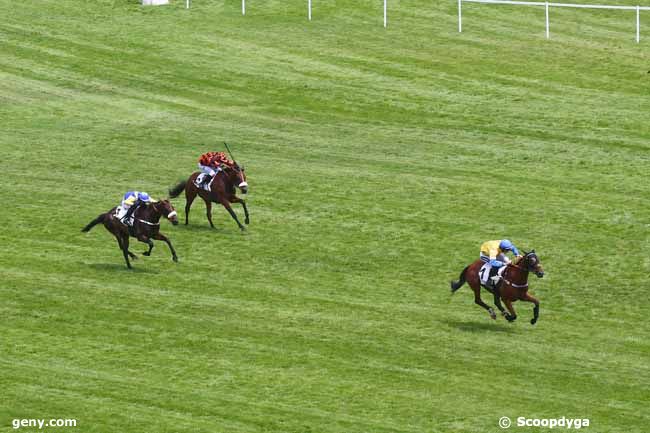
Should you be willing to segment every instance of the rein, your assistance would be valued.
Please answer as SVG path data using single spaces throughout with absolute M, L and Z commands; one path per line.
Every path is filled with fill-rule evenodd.
M 135 220 L 150 226 L 160 226 L 160 222 L 155 223 L 141 219 L 142 218 L 135 218 Z M 168 219 L 178 214 L 176 212 L 175 210 L 171 212 L 170 212 L 167 217 Z M 152 206 L 153 208 L 156 212 L 160 212 L 156 206 L 155 202 Z
M 160 224 L 160 222 L 156 223 L 148 222 L 150 221 L 143 220 L 139 218 L 136 218 L 136 220 L 142 223 L 152 226 L 159 226 Z

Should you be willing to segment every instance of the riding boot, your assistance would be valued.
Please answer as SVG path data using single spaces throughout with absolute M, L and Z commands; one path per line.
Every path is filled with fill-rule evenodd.
M 136 209 L 138 205 L 139 204 L 134 204 L 128 209 L 126 213 L 122 219 L 122 222 L 128 226 L 132 225 L 129 222 Z
M 496 290 L 498 287 L 501 278 L 499 275 L 495 275 L 495 276 L 490 277 L 490 280 L 492 288 Z

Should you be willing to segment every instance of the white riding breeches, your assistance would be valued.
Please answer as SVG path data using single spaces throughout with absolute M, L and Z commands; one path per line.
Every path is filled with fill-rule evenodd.
M 215 176 L 221 169 L 217 167 L 216 169 L 209 166 L 205 166 L 200 164 L 197 165 L 202 173 L 212 176 Z

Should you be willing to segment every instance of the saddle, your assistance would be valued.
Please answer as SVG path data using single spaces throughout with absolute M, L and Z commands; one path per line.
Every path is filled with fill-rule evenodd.
M 196 178 L 194 182 L 195 186 L 200 189 L 210 192 L 211 188 L 210 189 L 212 177 L 207 174 L 203 173 L 200 173 Z
M 480 282 L 481 286 L 492 293 L 495 289 L 498 290 L 502 286 L 503 282 L 502 274 L 505 270 L 505 265 L 499 269 L 491 268 L 488 276 L 484 283 L 481 278 Z M 498 281 L 495 286 L 493 278 L 498 276 L 499 277 Z M 484 264 L 479 273 L 480 276 L 483 272 L 483 268 L 488 264 Z
M 132 236 L 136 236 L 134 224 L 134 211 L 128 219 L 124 218 L 126 213 L 122 207 L 118 206 L 114 213 L 115 220 L 116 219 L 127 228 L 130 235 Z

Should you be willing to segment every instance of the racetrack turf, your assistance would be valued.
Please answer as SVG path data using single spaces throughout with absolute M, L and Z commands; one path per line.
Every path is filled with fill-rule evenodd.
M 314 21 L 307 22 L 304 2 L 250 1 L 244 18 L 237 2 L 196 0 L 188 12 L 178 0 L 166 7 L 142 8 L 134 1 L 0 0 L 0 155 L 2 217 L 0 271 L 0 431 L 11 431 L 14 418 L 75 418 L 77 428 L 51 428 L 47 431 L 108 432 L 403 432 L 494 433 L 501 417 L 590 419 L 589 433 L 645 433 L 648 425 L 650 224 L 649 219 L 650 115 L 650 14 L 641 13 L 642 43 L 634 42 L 634 14 L 627 11 L 552 10 L 552 40 L 545 40 L 543 10 L 511 6 L 465 5 L 463 34 L 457 34 L 455 2 L 402 1 L 389 3 L 389 27 L 383 29 L 380 2 L 314 1 Z M 162 223 L 181 257 L 176 265 L 162 242 L 128 272 L 115 242 L 101 226 L 84 235 L 79 230 L 97 215 L 118 204 L 126 189 L 139 189 L 163 198 L 169 186 L 191 173 L 201 152 L 220 149 L 226 140 L 249 174 L 251 225 L 243 235 L 223 209 L 214 207 L 215 230 L 209 230 L 202 202 L 195 202 L 188 227 Z M 531 290 L 541 301 L 540 322 L 531 327 L 532 305 L 516 303 L 518 322 L 493 321 L 475 304 L 467 285 L 451 297 L 448 284 L 477 254 L 483 240 L 509 237 L 521 249 L 537 249 L 547 277 L 531 280 Z M 549 429 L 513 427 L 509 431 L 536 432 Z M 185 200 L 175 199 L 181 219 Z

